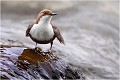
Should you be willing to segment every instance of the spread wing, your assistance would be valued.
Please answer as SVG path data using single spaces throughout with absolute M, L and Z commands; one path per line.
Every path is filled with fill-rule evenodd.
M 64 40 L 62 36 L 63 35 L 61 35 L 59 30 L 56 26 L 52 25 L 55 36 L 55 38 L 56 36 L 60 43 L 61 43 L 65 44 Z
M 29 25 L 26 31 L 26 37 L 30 36 L 29 31 L 30 33 L 30 31 L 33 26 L 33 24 L 31 25 Z

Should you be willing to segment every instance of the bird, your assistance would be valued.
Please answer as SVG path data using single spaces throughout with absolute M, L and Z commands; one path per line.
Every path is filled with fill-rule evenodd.
M 56 26 L 57 25 L 53 25 L 51 22 L 52 17 L 55 15 L 57 15 L 57 13 L 53 13 L 51 10 L 47 9 L 44 9 L 40 11 L 37 17 L 34 21 L 33 24 L 29 25 L 26 31 L 26 37 L 29 37 L 36 43 L 35 48 L 36 49 L 37 48 L 37 44 L 49 44 L 50 42 L 51 45 L 49 50 L 53 49 L 52 48 L 53 42 L 56 37 L 58 39 L 60 43 L 65 44 L 64 40 L 59 30 Z

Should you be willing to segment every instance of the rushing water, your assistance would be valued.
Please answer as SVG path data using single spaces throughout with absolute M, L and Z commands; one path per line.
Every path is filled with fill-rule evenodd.
M 78 1 L 77 4 L 76 4 L 68 9 L 60 10 L 62 11 L 57 10 L 58 14 L 58 16 L 54 17 L 52 22 L 57 25 L 61 32 L 65 40 L 66 44 L 67 45 L 63 45 L 58 42 L 56 38 L 53 45 L 53 49 L 57 55 L 70 64 L 74 67 L 81 69 L 88 79 L 108 79 L 115 80 L 119 78 L 119 28 L 119 19 L 118 2 L 113 1 L 115 2 L 110 1 L 106 2 L 107 1 L 99 1 L 95 2 L 95 1 L 86 2 L 82 1 Z M 14 14 L 5 15 L 7 14 L 2 14 L 1 37 L 5 39 L 17 40 L 21 42 L 25 45 L 30 47 L 34 47 L 35 43 L 29 38 L 25 38 L 25 31 L 28 25 L 33 23 L 32 22 L 36 17 L 38 15 L 22 15 Z M 50 45 L 38 45 L 41 47 L 45 49 L 49 49 Z

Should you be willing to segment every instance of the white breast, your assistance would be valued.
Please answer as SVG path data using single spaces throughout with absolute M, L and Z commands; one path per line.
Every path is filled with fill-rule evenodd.
M 34 38 L 42 41 L 47 40 L 51 40 L 49 39 L 53 38 L 54 34 L 53 29 L 51 24 L 47 24 L 44 22 L 45 23 L 34 24 L 30 31 L 30 33 L 32 36 Z

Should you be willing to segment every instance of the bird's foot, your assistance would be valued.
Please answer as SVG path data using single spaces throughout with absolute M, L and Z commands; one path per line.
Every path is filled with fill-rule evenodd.
M 41 54 L 44 56 L 49 53 L 48 51 L 44 51 L 38 50 L 40 49 L 36 47 L 35 50 L 36 53 Z
M 51 50 L 46 50 L 48 51 L 40 51 L 40 54 L 47 55 L 51 55 Z
M 40 53 L 49 54 L 51 52 L 47 51 L 40 51 Z
M 49 49 L 48 52 L 51 53 L 52 51 L 53 50 Z
M 41 51 L 39 52 L 48 54 L 52 52 L 51 50 L 47 50 L 45 51 Z
M 44 56 L 48 54 L 50 55 L 52 53 L 51 49 L 47 50 L 48 51 L 43 51 L 38 48 L 38 47 L 34 47 L 36 48 L 34 49 L 36 53 L 41 54 Z
M 35 50 L 35 53 L 39 53 L 39 50 L 36 46 L 34 50 Z
M 39 53 L 44 53 L 37 47 L 34 48 L 36 49 L 34 49 L 36 53 L 41 54 Z
M 55 58 L 54 54 L 53 54 L 51 49 L 48 50 L 48 54 L 53 60 Z

